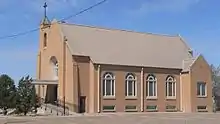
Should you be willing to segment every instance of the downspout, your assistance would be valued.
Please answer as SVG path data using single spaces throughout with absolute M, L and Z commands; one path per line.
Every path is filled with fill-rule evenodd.
M 39 52 L 38 57 L 38 77 L 37 77 L 39 81 L 41 78 L 41 52 Z M 40 96 L 41 92 L 40 94 L 41 89 L 41 85 L 38 85 L 38 94 L 40 98 L 41 94 Z
M 77 105 L 74 107 L 77 107 L 73 109 L 75 109 L 75 112 L 79 113 L 80 112 L 79 109 L 79 102 L 80 92 L 79 81 L 78 76 L 79 78 L 78 72 L 79 74 L 78 65 L 78 64 L 74 62 L 73 64 L 74 68 L 73 73 L 73 78 L 75 78 L 73 88 L 73 95 L 74 93 L 73 98 L 73 103 Z M 74 75 L 75 72 L 76 75 Z
M 189 81 L 190 85 L 189 84 L 190 87 L 189 89 L 190 95 L 192 95 L 192 91 L 191 87 L 192 83 L 192 77 L 191 68 L 190 66 L 189 72 L 189 76 L 190 80 L 189 78 L 190 83 Z M 189 100 L 190 104 L 190 112 L 193 112 L 193 106 L 192 102 L 192 98 L 191 96 Z
M 97 111 L 99 114 L 100 110 L 100 65 L 98 65 L 98 69 L 97 72 L 98 70 L 97 75 L 97 84 L 98 82 L 97 87 L 98 88 L 97 91 L 98 91 L 97 94 L 97 105 L 98 111 Z
M 145 69 L 141 68 L 141 112 L 145 111 L 144 110 L 144 87 L 143 82 L 144 84 L 143 80 L 144 82 L 144 70 Z
M 65 89 L 66 85 L 66 41 L 67 41 L 66 37 L 64 37 L 63 46 L 63 99 L 64 113 L 64 117 L 66 112 L 65 107 L 66 107 L 65 104 L 66 104 L 65 101 L 66 103 L 65 96 L 65 91 L 66 87 Z
M 183 86 L 182 77 L 182 73 L 180 71 L 180 111 L 183 112 Z

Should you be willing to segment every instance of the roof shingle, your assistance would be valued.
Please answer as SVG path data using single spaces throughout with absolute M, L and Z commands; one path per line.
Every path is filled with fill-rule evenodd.
M 141 33 L 129 31 L 110 29 L 101 28 L 71 24 L 66 24 L 60 23 L 61 29 L 63 34 L 67 39 L 67 43 L 71 50 L 73 55 L 91 56 L 90 57 L 94 63 L 101 64 L 125 65 L 130 66 L 156 67 L 165 68 L 172 68 L 183 69 L 183 60 L 193 57 L 189 53 L 190 48 L 187 45 L 179 36 L 175 36 L 161 35 L 146 33 Z

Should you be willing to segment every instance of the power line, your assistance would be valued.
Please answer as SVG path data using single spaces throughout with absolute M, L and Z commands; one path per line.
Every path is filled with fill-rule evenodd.
M 28 34 L 39 30 L 39 28 L 35 28 L 37 29 L 34 29 L 23 32 L 15 34 L 3 36 L 0 37 L 0 40 L 3 39 L 16 37 Z
M 78 12 L 79 13 L 77 13 L 73 15 L 71 15 L 60 20 L 60 21 L 64 21 L 76 16 L 81 14 L 93 8 L 102 4 L 108 0 L 104 0 L 102 1 L 101 1 L 83 10 Z
M 97 3 L 89 7 L 78 12 L 74 14 L 64 18 L 58 21 L 59 22 L 61 22 L 67 20 L 71 18 L 79 15 L 89 10 L 102 4 L 108 0 L 104 0 L 102 1 Z M 24 35 L 34 32 L 39 30 L 41 28 L 37 28 L 23 32 L 15 34 L 3 36 L 0 37 L 0 40 L 9 38 L 13 38 Z

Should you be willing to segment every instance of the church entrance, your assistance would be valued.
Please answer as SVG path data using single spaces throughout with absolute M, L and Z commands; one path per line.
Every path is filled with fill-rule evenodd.
M 86 109 L 86 96 L 80 96 L 80 100 L 79 109 L 79 113 L 85 113 Z
M 57 96 L 58 90 L 57 92 L 58 88 L 58 85 L 54 84 L 49 84 L 51 85 L 47 85 L 47 89 L 45 102 L 47 103 L 54 104 L 55 105 L 57 100 Z

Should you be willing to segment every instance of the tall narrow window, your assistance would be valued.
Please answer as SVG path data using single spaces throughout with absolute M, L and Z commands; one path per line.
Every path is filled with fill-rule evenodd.
M 166 95 L 169 99 L 169 96 L 171 98 L 175 98 L 176 96 L 176 82 L 173 76 L 168 76 L 166 79 Z
M 153 75 L 151 74 L 147 76 L 146 85 L 146 94 L 147 98 L 154 98 L 152 97 L 156 98 L 157 96 L 157 84 L 156 77 Z
M 54 68 L 55 78 L 58 78 L 58 63 L 55 63 Z
M 135 97 L 136 95 L 136 79 L 134 75 L 130 73 L 128 75 L 127 73 L 125 84 L 125 96 L 128 97 Z
M 51 78 L 55 79 L 53 80 L 58 80 L 59 76 L 58 71 L 59 73 L 59 70 L 58 63 L 59 65 L 58 61 L 55 56 L 53 56 L 50 58 L 51 68 L 51 75 L 52 77 Z
M 115 76 L 111 73 L 107 72 L 109 73 L 105 73 L 103 76 L 103 96 L 106 97 L 114 97 L 115 95 Z
M 44 37 L 43 41 L 44 39 L 43 43 L 44 47 L 47 47 L 47 33 L 44 33 Z
M 205 97 L 206 95 L 206 83 L 204 82 L 198 82 L 197 85 L 197 96 L 201 97 Z

